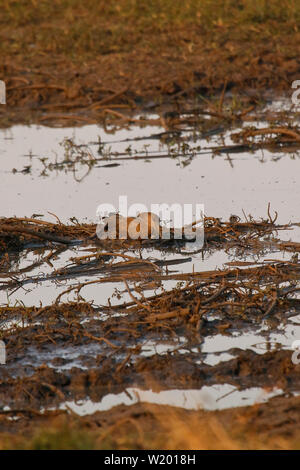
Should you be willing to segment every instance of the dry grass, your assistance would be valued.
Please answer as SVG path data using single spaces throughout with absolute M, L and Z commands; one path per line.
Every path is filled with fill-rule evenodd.
M 105 2 L 94 0 L 27 0 L 3 0 L 1 7 L 0 30 L 0 79 L 6 81 L 8 106 L 0 108 L 0 126 L 6 126 L 12 122 L 31 122 L 37 120 L 42 123 L 59 119 L 65 125 L 74 121 L 78 124 L 97 122 L 108 114 L 123 119 L 124 110 L 137 109 L 146 99 L 155 100 L 156 105 L 168 102 L 171 96 L 176 100 L 181 97 L 201 98 L 221 93 L 226 83 L 226 89 L 238 94 L 245 89 L 290 91 L 290 84 L 299 77 L 299 36 L 300 3 L 293 0 L 258 0 L 223 1 L 209 0 L 156 0 L 152 2 L 127 0 Z M 261 93 L 255 98 L 260 99 Z
M 18 1 L 6 0 L 2 4 L 1 27 L 1 48 L 5 54 L 9 53 L 36 54 L 37 49 L 43 53 L 62 53 L 76 60 L 82 57 L 95 57 L 95 55 L 130 50 L 137 45 L 151 49 L 160 47 L 161 38 L 169 31 L 184 33 L 184 29 L 192 27 L 201 35 L 205 34 L 207 42 L 213 45 L 214 41 L 229 34 L 232 39 L 238 36 L 240 40 L 248 40 L 250 35 L 255 40 L 260 33 L 265 36 L 288 33 L 292 30 L 297 31 L 300 17 L 300 4 L 294 0 L 241 0 L 237 2 L 233 0 L 220 1 L 216 0 L 155 0 L 151 2 L 144 0 L 124 0 L 107 2 L 103 0 L 87 0 L 83 2 L 79 0 L 22 0 Z
M 268 449 L 283 450 L 299 449 L 299 437 L 294 436 L 288 440 L 280 436 L 265 438 L 263 436 L 247 430 L 247 418 L 241 415 L 239 420 L 228 418 L 225 426 L 217 414 L 213 412 L 190 412 L 176 408 L 147 405 L 143 405 L 142 414 L 140 409 L 136 412 L 128 413 L 126 418 L 114 414 L 116 421 L 97 429 L 85 418 L 81 419 L 71 416 L 57 418 L 50 423 L 35 428 L 25 436 L 3 434 L 0 438 L 0 449 L 61 450 L 78 450 L 91 449 L 114 450 L 119 449 L 123 450 L 134 449 L 187 450 L 244 450 L 255 449 L 264 450 Z M 101 422 L 101 415 L 97 415 L 97 423 Z

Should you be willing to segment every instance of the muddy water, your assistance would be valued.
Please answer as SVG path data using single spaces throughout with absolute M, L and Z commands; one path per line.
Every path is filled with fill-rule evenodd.
M 262 151 L 215 155 L 212 149 L 225 143 L 232 144 L 229 133 L 207 139 L 186 131 L 185 135 L 194 149 L 194 155 L 176 156 L 176 144 L 163 143 L 157 137 L 164 129 L 152 126 L 140 128 L 136 126 L 110 133 L 96 126 L 77 128 L 52 129 L 45 127 L 16 126 L 0 133 L 1 185 L 0 216 L 30 216 L 40 214 L 51 220 L 52 212 L 66 223 L 73 215 L 80 221 L 96 222 L 96 208 L 102 203 L 109 203 L 118 208 L 118 195 L 128 195 L 128 204 L 143 203 L 151 210 L 151 204 L 159 203 L 204 204 L 206 214 L 227 220 L 232 213 L 243 218 L 243 211 L 257 219 L 267 216 L 268 202 L 278 213 L 278 223 L 300 222 L 298 202 L 300 193 L 297 177 L 299 170 L 299 156 L 290 153 Z M 67 404 L 79 414 L 87 414 L 122 403 L 131 404 L 139 400 L 157 403 L 166 403 L 181 407 L 215 409 L 249 404 L 266 400 L 282 391 L 275 389 L 268 394 L 254 387 L 240 391 L 231 385 L 226 384 L 194 390 L 170 390 L 155 394 L 150 390 L 129 389 L 118 395 L 107 395 L 100 404 L 86 400 L 80 405 Z M 300 323 L 296 314 L 284 324 L 279 324 L 271 333 L 267 324 L 248 326 L 245 330 L 205 337 L 202 344 L 200 363 L 212 365 L 232 359 L 237 350 L 251 350 L 259 354 L 276 349 L 290 349 L 294 340 L 300 338 Z M 77 277 L 62 281 L 50 278 L 54 270 L 66 266 L 70 258 L 85 254 L 79 246 L 59 253 L 52 267 L 44 263 L 30 269 L 30 276 L 34 276 L 35 282 L 26 282 L 20 290 L 0 292 L 0 305 L 47 305 L 53 302 L 60 293 L 72 285 L 92 279 L 93 275 Z M 207 253 L 190 254 L 195 247 L 191 244 L 180 252 L 164 252 L 154 249 L 143 249 L 139 254 L 143 259 L 173 261 L 179 261 L 168 268 L 168 272 L 180 273 L 211 270 L 225 267 L 227 262 L 242 260 L 258 265 L 267 259 L 290 260 L 291 253 L 279 252 L 271 248 L 263 253 L 238 253 L 233 250 L 218 250 Z M 45 363 L 60 371 L 76 367 L 84 369 L 89 367 L 82 358 L 89 354 L 93 357 L 104 350 L 98 343 L 80 348 L 49 349 L 37 355 L 34 349 L 28 348 L 22 360 L 23 367 L 38 367 Z M 123 284 L 109 283 L 87 286 L 80 294 L 99 308 L 98 320 L 105 321 L 105 315 L 100 306 L 131 300 Z M 103 158 L 90 168 L 81 162 L 58 169 L 48 166 L 65 160 L 64 138 L 72 139 L 78 144 L 87 144 L 94 157 Z M 149 357 L 155 354 L 164 355 L 176 349 L 183 355 L 185 338 L 173 345 L 146 341 L 142 348 L 142 354 Z M 17 272 L 39 261 L 47 252 L 28 248 L 15 258 L 11 271 Z M 145 289 L 144 296 L 150 296 L 175 287 L 176 281 L 164 281 L 155 288 Z M 282 240 L 300 241 L 300 229 L 296 226 L 279 234 Z M 56 366 L 52 359 L 63 356 L 64 365 Z M 104 158 L 97 153 L 99 140 L 104 147 Z M 75 300 L 76 296 L 72 293 L 64 296 L 63 301 Z M 27 328 L 26 324 L 16 321 L 15 328 Z M 13 326 L 2 321 L 0 327 L 4 330 Z M 130 155 L 144 157 L 140 159 L 125 160 Z
M 198 139 L 195 145 L 202 148 L 191 161 L 188 157 L 176 158 L 159 158 L 151 160 L 151 155 L 167 155 L 168 146 L 149 136 L 161 133 L 165 130 L 156 126 L 140 128 L 132 126 L 131 130 L 121 130 L 111 134 L 96 126 L 87 126 L 75 129 L 56 129 L 34 126 L 30 127 L 14 126 L 10 130 L 0 130 L 1 188 L 0 210 L 1 216 L 30 216 L 34 213 L 48 215 L 47 211 L 53 212 L 64 222 L 74 216 L 81 220 L 95 221 L 96 207 L 105 202 L 112 204 L 117 208 L 119 195 L 128 195 L 128 204 L 141 203 L 149 207 L 156 203 L 204 204 L 206 214 L 228 219 L 231 214 L 243 216 L 242 210 L 256 218 L 265 217 L 267 213 L 267 205 L 271 201 L 271 207 L 279 213 L 279 222 L 299 221 L 299 204 L 300 189 L 296 179 L 300 163 L 297 155 L 280 152 L 275 154 L 266 150 L 249 153 L 213 156 L 212 151 L 205 148 L 217 146 L 224 142 L 229 142 L 229 136 Z M 145 156 L 145 150 L 149 156 L 148 160 L 119 160 L 119 167 L 105 167 L 110 161 L 99 162 L 89 173 L 86 165 L 77 165 L 75 171 L 48 171 L 43 175 L 44 166 L 39 159 L 45 159 L 46 164 L 64 160 L 64 149 L 61 144 L 64 138 L 73 138 L 77 144 L 97 142 L 100 136 L 101 142 L 109 142 L 104 147 L 112 152 L 125 152 L 130 145 L 132 153 Z M 92 152 L 97 157 L 97 145 L 90 145 Z M 128 140 L 122 143 L 123 139 L 144 138 L 144 140 Z M 22 173 L 13 174 L 13 168 Z
M 150 390 L 143 390 L 135 388 L 128 388 L 126 391 L 119 394 L 107 394 L 100 403 L 96 403 L 90 400 L 86 400 L 77 402 L 67 402 L 60 405 L 60 409 L 70 409 L 77 414 L 81 416 L 89 415 L 99 411 L 106 411 L 114 406 L 123 405 L 131 405 L 140 402 L 150 403 L 162 405 L 168 405 L 188 409 L 193 409 L 218 410 L 235 407 L 251 405 L 253 403 L 262 403 L 275 396 L 281 395 L 283 391 L 275 387 L 270 393 L 255 387 L 241 391 L 235 387 L 226 384 L 224 385 L 217 385 L 210 387 L 205 386 L 198 390 L 171 390 L 159 392 L 154 392 Z
M 68 222 L 71 217 L 75 217 L 80 221 L 96 222 L 96 210 L 99 204 L 109 203 L 118 208 L 120 195 L 128 196 L 128 206 L 135 203 L 145 204 L 150 211 L 151 204 L 167 203 L 192 204 L 204 204 L 205 213 L 228 220 L 232 213 L 244 218 L 243 211 L 255 218 L 267 217 L 267 205 L 271 202 L 271 212 L 277 210 L 279 223 L 296 222 L 300 221 L 298 206 L 300 191 L 297 181 L 297 174 L 300 163 L 297 155 L 259 151 L 251 153 L 237 153 L 214 156 L 211 149 L 225 143 L 232 144 L 228 131 L 219 136 L 199 138 L 192 132 L 183 132 L 184 137 L 192 141 L 190 146 L 198 148 L 194 157 L 176 157 L 176 144 L 164 144 L 157 136 L 164 132 L 164 128 L 152 126 L 123 129 L 111 134 L 96 126 L 85 126 L 81 128 L 59 128 L 15 126 L 8 130 L 0 130 L 1 185 L 0 216 L 29 216 L 39 213 L 49 220 L 56 221 L 49 212 L 56 215 L 64 222 Z M 236 260 L 245 260 L 255 263 L 263 262 L 267 258 L 288 260 L 291 254 L 272 250 L 259 255 L 250 252 L 239 257 L 235 250 L 222 250 L 191 256 L 185 253 L 184 247 L 181 253 L 163 253 L 156 250 L 143 250 L 142 259 L 186 260 L 189 256 L 190 261 L 170 267 L 172 272 L 204 271 L 223 267 L 224 263 Z M 29 272 L 40 282 L 36 286 L 28 284 L 21 296 L 19 290 L 9 298 L 12 303 L 22 300 L 27 306 L 39 303 L 46 305 L 52 302 L 65 287 L 65 282 L 60 289 L 59 283 L 45 279 L 52 274 L 49 266 L 45 263 Z M 67 164 L 61 169 L 45 169 L 45 165 L 65 161 L 65 151 L 63 142 L 65 138 L 72 139 L 78 144 L 87 144 L 94 157 L 99 158 L 97 142 L 102 141 L 104 157 L 109 154 L 109 160 L 98 161 L 90 170 L 85 164 L 78 163 L 70 169 Z M 87 300 L 93 299 L 97 305 L 107 304 L 114 291 L 114 285 L 103 285 L 96 293 L 93 285 L 87 288 L 84 295 Z M 16 261 L 15 270 L 20 270 L 40 260 L 43 253 L 27 249 Z M 81 247 L 60 253 L 55 263 L 55 269 L 65 266 L 70 256 L 81 256 Z M 298 227 L 280 233 L 280 239 L 300 241 L 300 231 Z M 144 157 L 143 160 L 122 160 L 130 155 Z M 197 247 L 190 244 L 186 252 L 195 252 Z M 0 291 L 0 302 L 6 302 L 6 297 Z M 117 166 L 109 167 L 112 159 Z M 173 157 L 163 158 L 170 153 Z M 163 157 L 151 159 L 154 155 Z

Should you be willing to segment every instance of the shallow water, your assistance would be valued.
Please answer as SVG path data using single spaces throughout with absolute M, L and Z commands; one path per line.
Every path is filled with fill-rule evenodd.
M 117 208 L 119 195 L 128 195 L 128 204 L 143 203 L 151 210 L 151 204 L 157 203 L 204 204 L 206 215 L 228 219 L 232 213 L 244 218 L 243 211 L 256 219 L 267 218 L 267 208 L 270 201 L 272 214 L 277 210 L 279 223 L 300 222 L 298 205 L 300 190 L 297 180 L 299 169 L 299 156 L 291 153 L 262 151 L 214 155 L 212 148 L 219 145 L 232 144 L 228 131 L 222 137 L 200 138 L 192 145 L 201 146 L 190 159 L 190 155 L 165 157 L 171 147 L 153 136 L 164 131 L 161 127 L 132 127 L 110 134 L 95 125 L 76 128 L 53 129 L 39 126 L 15 126 L 8 130 L 0 130 L 1 187 L 0 216 L 30 216 L 34 214 L 44 215 L 47 220 L 55 221 L 52 212 L 66 223 L 73 215 L 81 222 L 96 222 L 96 209 L 100 203 L 111 203 Z M 153 403 L 165 403 L 187 408 L 219 409 L 261 402 L 281 392 L 277 390 L 267 393 L 257 387 L 241 391 L 227 384 L 193 390 L 171 390 L 158 393 L 136 389 L 127 389 L 126 393 L 105 396 L 100 404 L 88 400 L 79 405 L 71 402 L 64 404 L 79 414 L 88 414 L 120 404 L 133 404 L 140 400 Z M 270 333 L 265 325 L 249 327 L 245 330 L 225 335 L 207 336 L 201 346 L 201 363 L 213 365 L 236 357 L 232 349 L 249 350 L 260 354 L 276 348 L 291 349 L 293 340 L 300 338 L 300 323 L 296 315 Z M 53 271 L 67 265 L 70 256 L 77 257 L 84 254 L 79 246 L 59 252 L 52 267 L 44 262 L 30 269 L 30 276 L 35 276 L 36 282 L 28 282 L 13 292 L 0 291 L 0 305 L 50 305 L 64 289 L 83 281 L 105 277 L 106 273 L 88 274 L 66 280 L 51 279 Z M 258 265 L 268 259 L 289 261 L 291 253 L 277 250 L 271 247 L 263 253 L 238 253 L 233 249 L 191 254 L 194 244 L 190 244 L 179 253 L 165 252 L 155 249 L 143 249 L 139 254 L 143 259 L 158 260 L 179 260 L 177 264 L 168 267 L 168 272 L 183 273 L 224 268 L 228 262 L 245 261 Z M 134 155 L 148 157 L 141 160 L 122 160 L 123 156 L 113 158 L 114 167 L 111 160 L 103 160 L 90 168 L 78 162 L 73 169 L 46 170 L 41 158 L 48 164 L 64 160 L 64 148 L 61 144 L 64 138 L 74 139 L 77 144 L 90 143 L 90 148 L 96 158 L 99 136 L 107 151 L 129 154 L 129 150 Z M 24 367 L 38 367 L 45 362 L 59 371 L 74 367 L 87 368 L 82 358 L 103 352 L 102 345 L 91 345 L 80 348 L 67 347 L 37 355 L 33 348 L 26 351 L 22 363 Z M 98 307 L 131 301 L 123 283 L 108 282 L 85 287 L 81 293 L 85 300 L 93 302 Z M 176 343 L 148 341 L 142 345 L 141 355 L 145 357 L 167 354 L 175 349 L 184 354 L 185 337 Z M 27 249 L 13 259 L 10 271 L 18 272 L 41 260 L 49 251 Z M 177 281 L 163 281 L 155 288 L 144 290 L 145 297 L 176 287 Z M 299 226 L 292 229 L 278 232 L 278 239 L 300 241 Z M 16 324 L 2 322 L 0 329 L 25 328 L 29 325 L 16 320 Z M 64 364 L 57 365 L 51 361 L 58 356 L 64 358 Z M 77 295 L 72 293 L 63 297 L 64 301 L 75 300 Z M 100 308 L 99 319 L 105 320 L 105 315 Z M 188 256 L 190 261 L 181 264 Z M 150 159 L 155 155 L 161 158 Z
M 4 216 L 30 216 L 34 214 L 42 214 L 49 219 L 48 211 L 54 213 L 64 222 L 74 216 L 79 220 L 95 221 L 97 206 L 102 203 L 109 203 L 118 208 L 120 195 L 127 195 L 129 204 L 142 203 L 150 209 L 151 204 L 167 203 L 194 204 L 204 204 L 206 215 L 228 219 L 231 213 L 243 217 L 243 211 L 255 218 L 267 217 L 267 205 L 271 202 L 271 210 L 275 210 L 279 213 L 278 223 L 299 222 L 298 205 L 300 190 L 297 180 L 300 162 L 297 155 L 282 152 L 272 153 L 266 150 L 256 152 L 214 156 L 211 150 L 205 152 L 204 147 L 213 147 L 220 144 L 219 138 L 213 136 L 209 142 L 205 139 L 199 139 L 196 144 L 201 146 L 203 153 L 192 158 L 162 158 L 150 160 L 119 160 L 119 167 L 98 167 L 111 162 L 107 161 L 93 167 L 88 174 L 86 165 L 77 165 L 76 171 L 51 171 L 45 176 L 40 176 L 44 168 L 40 158 L 48 158 L 47 163 L 64 160 L 64 149 L 61 144 L 64 138 L 73 138 L 77 144 L 96 142 L 100 136 L 102 142 L 112 142 L 106 147 L 117 152 L 126 152 L 130 142 L 133 152 L 143 152 L 145 144 L 151 158 L 151 152 L 164 154 L 168 153 L 168 146 L 157 139 L 148 139 L 151 135 L 160 133 L 165 130 L 155 126 L 140 128 L 132 126 L 130 131 L 121 129 L 111 136 L 95 125 L 78 128 L 53 129 L 46 127 L 30 126 L 14 126 L 9 130 L 0 130 L 1 185 L 0 214 Z M 20 171 L 30 165 L 30 173 L 12 173 L 13 168 Z M 140 138 L 144 136 L 145 140 L 121 142 L 125 138 Z M 97 156 L 97 145 L 90 145 L 93 155 Z M 220 142 L 228 142 L 230 138 L 226 134 Z M 75 178 L 84 178 L 78 183 Z M 182 165 L 188 161 L 189 165 Z
M 61 404 L 59 409 L 70 409 L 75 413 L 81 416 L 89 415 L 99 411 L 105 411 L 119 405 L 125 405 L 129 406 L 139 402 L 163 405 L 168 405 L 181 408 L 193 410 L 203 409 L 212 411 L 235 407 L 246 406 L 264 402 L 271 398 L 283 394 L 282 390 L 275 388 L 271 391 L 267 392 L 260 388 L 255 387 L 240 391 L 235 387 L 224 383 L 223 385 L 205 386 L 199 390 L 191 389 L 180 390 L 176 389 L 157 392 L 135 388 L 128 388 L 126 391 L 119 394 L 108 394 L 100 402 L 96 403 L 90 400 L 80 401 L 76 403 L 72 401 Z

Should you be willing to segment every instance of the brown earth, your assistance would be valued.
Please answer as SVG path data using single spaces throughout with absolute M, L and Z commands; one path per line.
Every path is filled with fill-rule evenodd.
M 0 78 L 7 83 L 7 106 L 0 106 L 0 122 L 2 126 L 20 122 L 38 122 L 51 125 L 65 125 L 103 122 L 106 118 L 119 119 L 140 111 L 161 112 L 166 110 L 166 105 L 171 105 L 171 109 L 179 109 L 188 99 L 202 104 L 219 99 L 224 89 L 233 96 L 247 96 L 250 103 L 257 103 L 263 96 L 291 94 L 291 83 L 300 77 L 300 66 L 299 55 L 300 33 L 294 30 L 285 30 L 281 35 L 264 31 L 263 26 L 244 27 L 215 25 L 210 32 L 204 31 L 201 25 L 185 25 L 176 29 L 169 27 L 159 31 L 149 29 L 144 32 L 143 41 L 139 41 L 139 35 L 129 37 L 129 45 L 124 51 L 120 45 L 117 50 L 91 56 L 91 49 L 72 58 L 65 53 L 48 50 L 37 42 L 35 48 L 31 53 L 18 50 L 12 55 L 3 54 L 0 66 Z M 22 26 L 19 33 L 26 38 L 26 26 Z
M 151 449 L 184 450 L 228 449 L 299 449 L 300 397 L 277 397 L 264 404 L 212 412 L 185 410 L 171 407 L 139 403 L 129 407 L 122 405 L 105 412 L 97 412 L 90 416 L 79 417 L 71 413 L 55 411 L 39 414 L 32 411 L 25 412 L 20 410 L 17 421 L 9 421 L 9 414 L 0 413 L 1 436 L 0 441 L 0 449 L 12 448 L 25 449 Z

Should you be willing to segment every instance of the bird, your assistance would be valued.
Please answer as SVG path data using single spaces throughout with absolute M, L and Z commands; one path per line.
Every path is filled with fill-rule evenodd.
M 151 212 L 143 212 L 134 217 L 125 217 L 119 214 L 111 214 L 103 219 L 103 222 L 97 226 L 97 235 L 99 239 L 108 238 L 112 239 L 116 238 L 121 239 L 142 240 L 152 238 L 156 239 L 160 238 L 161 232 L 160 220 L 159 216 Z
M 156 214 L 151 212 L 143 212 L 134 217 L 125 217 L 117 213 L 111 214 L 107 217 L 104 217 L 102 223 L 98 224 L 96 232 L 99 239 L 118 239 L 137 240 L 160 239 L 177 239 L 194 240 L 196 236 L 196 224 L 194 223 L 185 226 L 181 228 L 171 228 L 161 225 L 160 217 Z
M 155 239 L 159 238 L 161 233 L 160 220 L 159 216 L 151 212 L 143 212 L 138 215 L 134 220 L 129 222 L 128 229 L 128 234 L 130 239 Z

